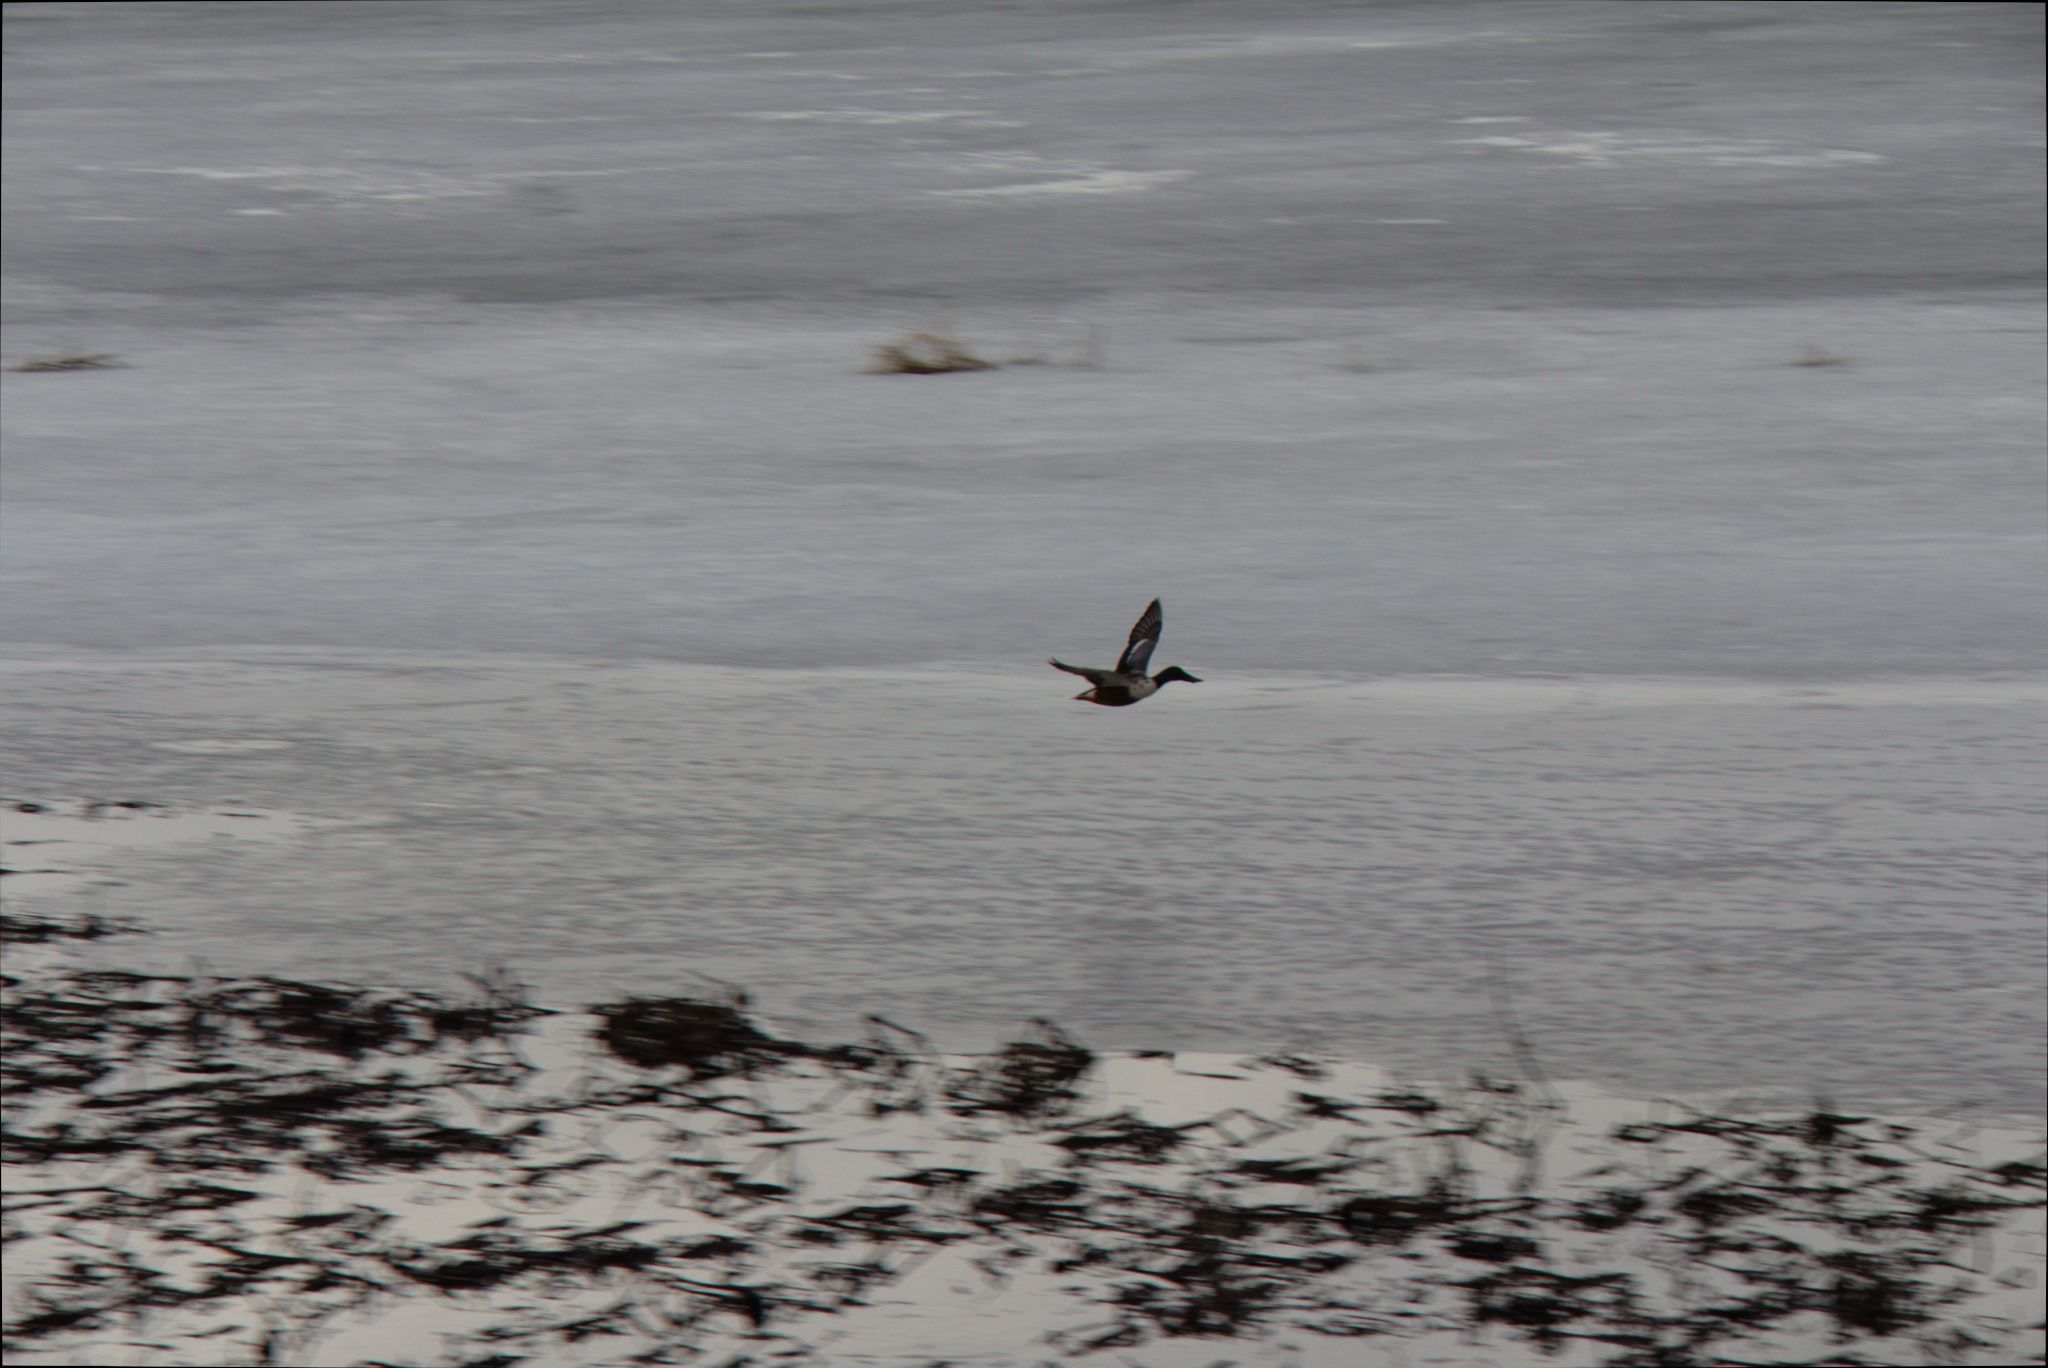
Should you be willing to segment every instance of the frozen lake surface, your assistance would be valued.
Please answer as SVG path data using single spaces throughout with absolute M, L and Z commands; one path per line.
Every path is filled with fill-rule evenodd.
M 1302 1033 L 1380 1064 L 1453 1070 L 1501 1046 L 1488 986 L 1503 983 L 1554 1072 L 1652 1091 L 1736 1086 L 2028 1115 L 2042 1110 L 2044 537 L 2040 10 L 1999 5 L 884 6 L 10 4 L 6 12 L 6 361 L 105 352 L 121 369 L 7 376 L 1 568 L 10 800 L 146 800 L 190 816 L 260 809 L 282 832 L 107 854 L 120 884 L 37 894 L 147 918 L 165 958 L 428 983 L 503 960 L 556 996 L 680 988 L 691 970 L 751 985 L 767 1009 L 819 1028 L 883 1009 L 968 1048 L 1043 1012 L 1097 1044 L 1244 1049 Z M 1169 612 L 1160 656 L 1210 680 L 1123 713 L 1075 707 L 1044 656 L 1106 662 L 1152 594 Z M 937 324 L 1009 366 L 930 379 L 864 373 L 874 345 Z

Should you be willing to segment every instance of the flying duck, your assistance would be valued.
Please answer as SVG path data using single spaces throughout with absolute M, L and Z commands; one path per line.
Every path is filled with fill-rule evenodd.
M 1154 599 L 1143 613 L 1131 632 L 1125 649 L 1114 670 L 1072 666 L 1053 659 L 1048 662 L 1056 668 L 1087 679 L 1093 687 L 1074 699 L 1112 707 L 1128 706 L 1149 697 L 1170 681 L 1204 682 L 1175 666 L 1169 666 L 1156 675 L 1148 677 L 1145 671 L 1163 628 L 1163 611 L 1159 599 Z

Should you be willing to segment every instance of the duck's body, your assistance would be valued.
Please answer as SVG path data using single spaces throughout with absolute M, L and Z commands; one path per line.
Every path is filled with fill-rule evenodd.
M 1116 667 L 1110 670 L 1072 666 L 1054 659 L 1048 662 L 1058 669 L 1086 678 L 1092 686 L 1074 699 L 1111 707 L 1128 706 L 1151 696 L 1166 684 L 1174 681 L 1203 682 L 1175 666 L 1167 667 L 1156 675 L 1147 676 L 1146 669 L 1163 627 L 1163 612 L 1160 601 L 1154 599 L 1132 630 L 1126 647 Z
M 1165 681 L 1144 677 L 1120 678 L 1114 672 L 1088 670 L 1069 666 L 1053 661 L 1058 668 L 1090 679 L 1094 686 L 1090 690 L 1075 696 L 1075 701 L 1085 701 L 1109 707 L 1128 706 L 1155 694 Z

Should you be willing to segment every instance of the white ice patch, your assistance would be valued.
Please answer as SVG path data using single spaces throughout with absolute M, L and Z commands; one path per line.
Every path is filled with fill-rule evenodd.
M 930 191 L 934 195 L 951 198 L 1012 198 L 1073 195 L 1090 196 L 1142 193 L 1189 178 L 1196 173 L 1190 170 L 1130 171 L 1106 169 L 1052 180 L 1017 183 L 981 188 Z
M 1413 34 L 1362 39 L 1343 34 L 1267 34 L 1228 36 L 1201 36 L 1120 54 L 1098 65 L 1049 69 L 1047 76 L 1091 76 L 1169 64 L 1218 60 L 1308 57 L 1364 51 L 1396 51 L 1486 40 L 1514 40 L 1515 36 L 1495 30 L 1479 30 L 1451 35 Z
M 1537 155 L 1565 157 L 1593 167 L 1656 162 L 1690 162 L 1719 166 L 1766 166 L 1788 168 L 1822 168 L 1879 163 L 1887 159 L 1877 154 L 1853 150 L 1809 147 L 1763 139 L 1712 139 L 1678 135 L 1661 138 L 1606 132 L 1571 133 L 1543 137 L 1487 136 L 1458 140 L 1464 145 Z
M 189 740 L 150 743 L 154 749 L 180 753 L 217 755 L 251 753 L 291 748 L 295 743 L 287 740 L 267 738 L 201 738 Z
M 526 170 L 477 176 L 444 175 L 427 172 L 376 172 L 339 167 L 165 168 L 136 167 L 119 169 L 142 175 L 189 177 L 208 181 L 252 183 L 259 190 L 344 204 L 409 202 L 502 197 L 536 181 L 649 174 L 663 167 L 624 167 L 565 170 Z M 232 211 L 241 215 L 280 212 L 274 209 L 242 208 Z

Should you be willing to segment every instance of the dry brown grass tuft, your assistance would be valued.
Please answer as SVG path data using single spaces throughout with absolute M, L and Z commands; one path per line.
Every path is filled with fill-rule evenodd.
M 939 374 L 993 369 L 999 364 L 973 354 L 964 343 L 947 330 L 911 331 L 894 341 L 878 345 L 874 350 L 874 362 L 869 372 L 880 374 Z
M 110 354 L 67 353 L 59 355 L 32 358 L 9 369 L 19 373 L 55 373 L 122 368 L 127 364 Z

